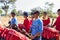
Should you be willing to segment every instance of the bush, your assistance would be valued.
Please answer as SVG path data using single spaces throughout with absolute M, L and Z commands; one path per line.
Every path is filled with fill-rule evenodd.
M 52 13 L 47 15 L 49 15 L 49 17 L 54 18 L 58 17 L 57 16 L 57 14 L 54 14 Z M 39 16 L 41 16 L 39 17 L 43 16 L 42 12 Z

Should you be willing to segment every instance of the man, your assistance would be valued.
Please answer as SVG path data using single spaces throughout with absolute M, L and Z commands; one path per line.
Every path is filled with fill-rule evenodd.
M 11 12 L 11 16 L 12 16 L 11 21 L 10 25 L 11 23 L 10 27 L 13 29 L 15 29 L 17 26 L 18 22 L 16 16 L 15 18 L 16 14 L 13 12 Z

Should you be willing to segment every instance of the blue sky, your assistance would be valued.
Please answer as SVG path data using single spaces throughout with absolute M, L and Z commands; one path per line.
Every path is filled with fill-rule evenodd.
M 40 7 L 44 7 L 44 3 L 47 2 L 49 2 L 54 3 L 53 12 L 54 12 L 58 11 L 56 10 L 60 8 L 60 0 L 17 0 L 16 4 L 15 2 L 16 8 L 17 10 L 30 11 L 30 9 L 40 6 Z

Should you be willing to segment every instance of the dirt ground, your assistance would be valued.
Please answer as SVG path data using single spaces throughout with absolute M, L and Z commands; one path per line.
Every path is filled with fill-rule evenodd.
M 1 21 L 3 25 L 8 25 L 8 23 L 10 19 L 10 17 L 8 16 L 2 16 L 1 18 L 0 16 L 0 21 Z M 24 16 L 17 16 L 18 22 L 19 23 L 23 23 L 24 18 L 22 17 Z
M 8 23 L 10 19 L 10 17 L 8 16 L 4 16 L 0 17 L 0 19 L 1 23 L 2 21 L 2 25 L 8 25 Z M 22 16 L 18 16 L 17 15 L 18 23 L 23 23 L 24 17 Z M 50 25 L 52 21 L 53 20 L 51 20 Z M 29 17 L 29 19 L 30 19 L 30 18 Z

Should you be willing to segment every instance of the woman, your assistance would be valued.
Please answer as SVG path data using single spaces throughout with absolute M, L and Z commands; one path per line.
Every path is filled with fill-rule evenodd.
M 43 19 L 43 24 L 44 26 L 48 26 L 50 22 L 50 19 L 47 13 L 45 11 L 43 14 L 42 21 Z
M 30 26 L 28 16 L 28 12 L 24 12 L 23 15 L 24 13 L 24 19 L 25 17 L 23 24 L 24 28 L 28 33 L 30 29 Z

